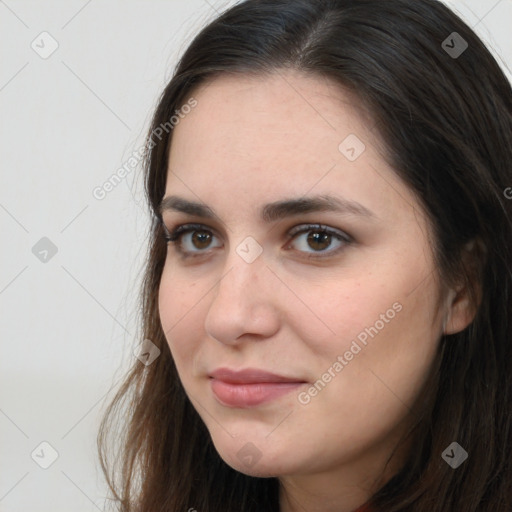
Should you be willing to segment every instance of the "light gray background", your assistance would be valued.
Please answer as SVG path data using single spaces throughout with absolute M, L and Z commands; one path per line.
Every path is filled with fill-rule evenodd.
M 2 242 L 0 273 L 0 511 L 92 512 L 103 509 L 106 489 L 97 461 L 95 440 L 99 421 L 105 403 L 134 357 L 132 352 L 137 343 L 136 301 L 142 260 L 146 249 L 147 215 L 142 193 L 140 165 L 100 201 L 92 195 L 93 188 L 104 184 L 142 144 L 152 109 L 181 52 L 197 31 L 233 1 L 195 0 L 121 1 L 101 0 L 44 1 L 0 0 L 0 152 L 1 158 L 0 219 Z M 512 69 L 512 0 L 468 0 L 446 2 L 464 17 L 508 68 Z M 49 238 L 59 251 L 45 262 L 38 260 L 31 248 L 43 237 Z M 32 41 L 40 53 L 51 49 L 52 40 L 40 34 L 46 30 L 58 44 L 57 50 L 45 60 L 31 47 Z M 59 454 L 49 469 L 42 469 L 31 456 L 42 463 L 50 461 L 51 450 L 39 444 L 46 440 Z

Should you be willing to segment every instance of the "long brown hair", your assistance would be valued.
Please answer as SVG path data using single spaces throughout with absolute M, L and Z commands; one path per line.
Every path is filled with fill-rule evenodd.
M 371 498 L 381 512 L 512 512 L 512 198 L 512 88 L 498 64 L 474 32 L 443 4 L 435 0 L 246 0 L 227 10 L 198 34 L 182 57 L 156 108 L 147 142 L 145 185 L 152 218 L 149 251 L 142 294 L 142 338 L 150 339 L 162 352 L 150 366 L 142 365 L 137 359 L 107 410 L 98 437 L 101 464 L 118 510 L 125 512 L 241 512 L 278 512 L 278 479 L 256 478 L 239 473 L 225 464 L 214 449 L 208 431 L 183 390 L 160 323 L 157 294 L 167 249 L 158 208 L 165 191 L 168 152 L 173 130 L 155 138 L 155 131 L 192 98 L 195 87 L 223 73 L 266 73 L 292 68 L 313 76 L 327 77 L 353 93 L 369 113 L 385 145 L 386 156 L 398 175 L 414 191 L 431 220 L 437 266 L 444 285 L 462 278 L 472 287 L 477 313 L 472 323 L 460 333 L 443 336 L 428 385 L 418 401 L 418 417 L 411 432 L 414 447 L 404 467 Z M 469 453 L 469 459 L 455 471 L 441 459 L 442 452 L 455 440 Z M 471 241 L 477 242 L 469 264 L 462 250 Z M 113 462 L 111 452 L 120 449 Z

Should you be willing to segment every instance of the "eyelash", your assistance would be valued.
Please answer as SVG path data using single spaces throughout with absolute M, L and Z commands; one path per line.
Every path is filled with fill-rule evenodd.
M 308 259 L 318 259 L 330 257 L 337 255 L 340 251 L 344 250 L 347 245 L 353 242 L 352 238 L 344 232 L 332 229 L 322 224 L 308 224 L 295 227 L 288 231 L 287 235 L 292 237 L 313 231 L 332 236 L 344 244 L 333 251 L 317 251 L 318 254 L 306 252 Z M 214 231 L 201 224 L 192 224 L 180 225 L 174 228 L 170 233 L 163 224 L 164 234 L 164 238 L 167 243 L 173 243 L 177 251 L 183 259 L 203 256 L 208 253 L 208 249 L 190 253 L 182 249 L 180 245 L 181 239 L 185 234 L 196 231 L 205 231 L 215 235 Z M 306 251 L 297 251 L 301 253 Z

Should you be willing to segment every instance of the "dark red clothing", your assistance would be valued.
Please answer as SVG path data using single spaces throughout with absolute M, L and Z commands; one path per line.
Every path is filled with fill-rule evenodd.
M 354 512 L 376 512 L 375 509 L 374 509 L 368 505 L 363 505 L 363 506 L 359 508 Z

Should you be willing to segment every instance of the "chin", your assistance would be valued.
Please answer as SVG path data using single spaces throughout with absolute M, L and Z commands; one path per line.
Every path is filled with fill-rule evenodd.
M 291 467 L 295 465 L 289 458 L 290 454 L 278 449 L 277 451 L 262 440 L 259 447 L 256 443 L 250 441 L 244 442 L 234 438 L 213 441 L 216 451 L 226 464 L 237 471 L 246 475 L 255 477 L 268 478 L 290 473 L 298 468 Z
M 284 473 L 282 464 L 279 465 L 270 463 L 268 461 L 264 463 L 262 459 L 254 463 L 251 463 L 239 460 L 238 455 L 236 453 L 226 456 L 219 454 L 226 464 L 235 470 L 248 476 L 262 478 L 278 477 Z

